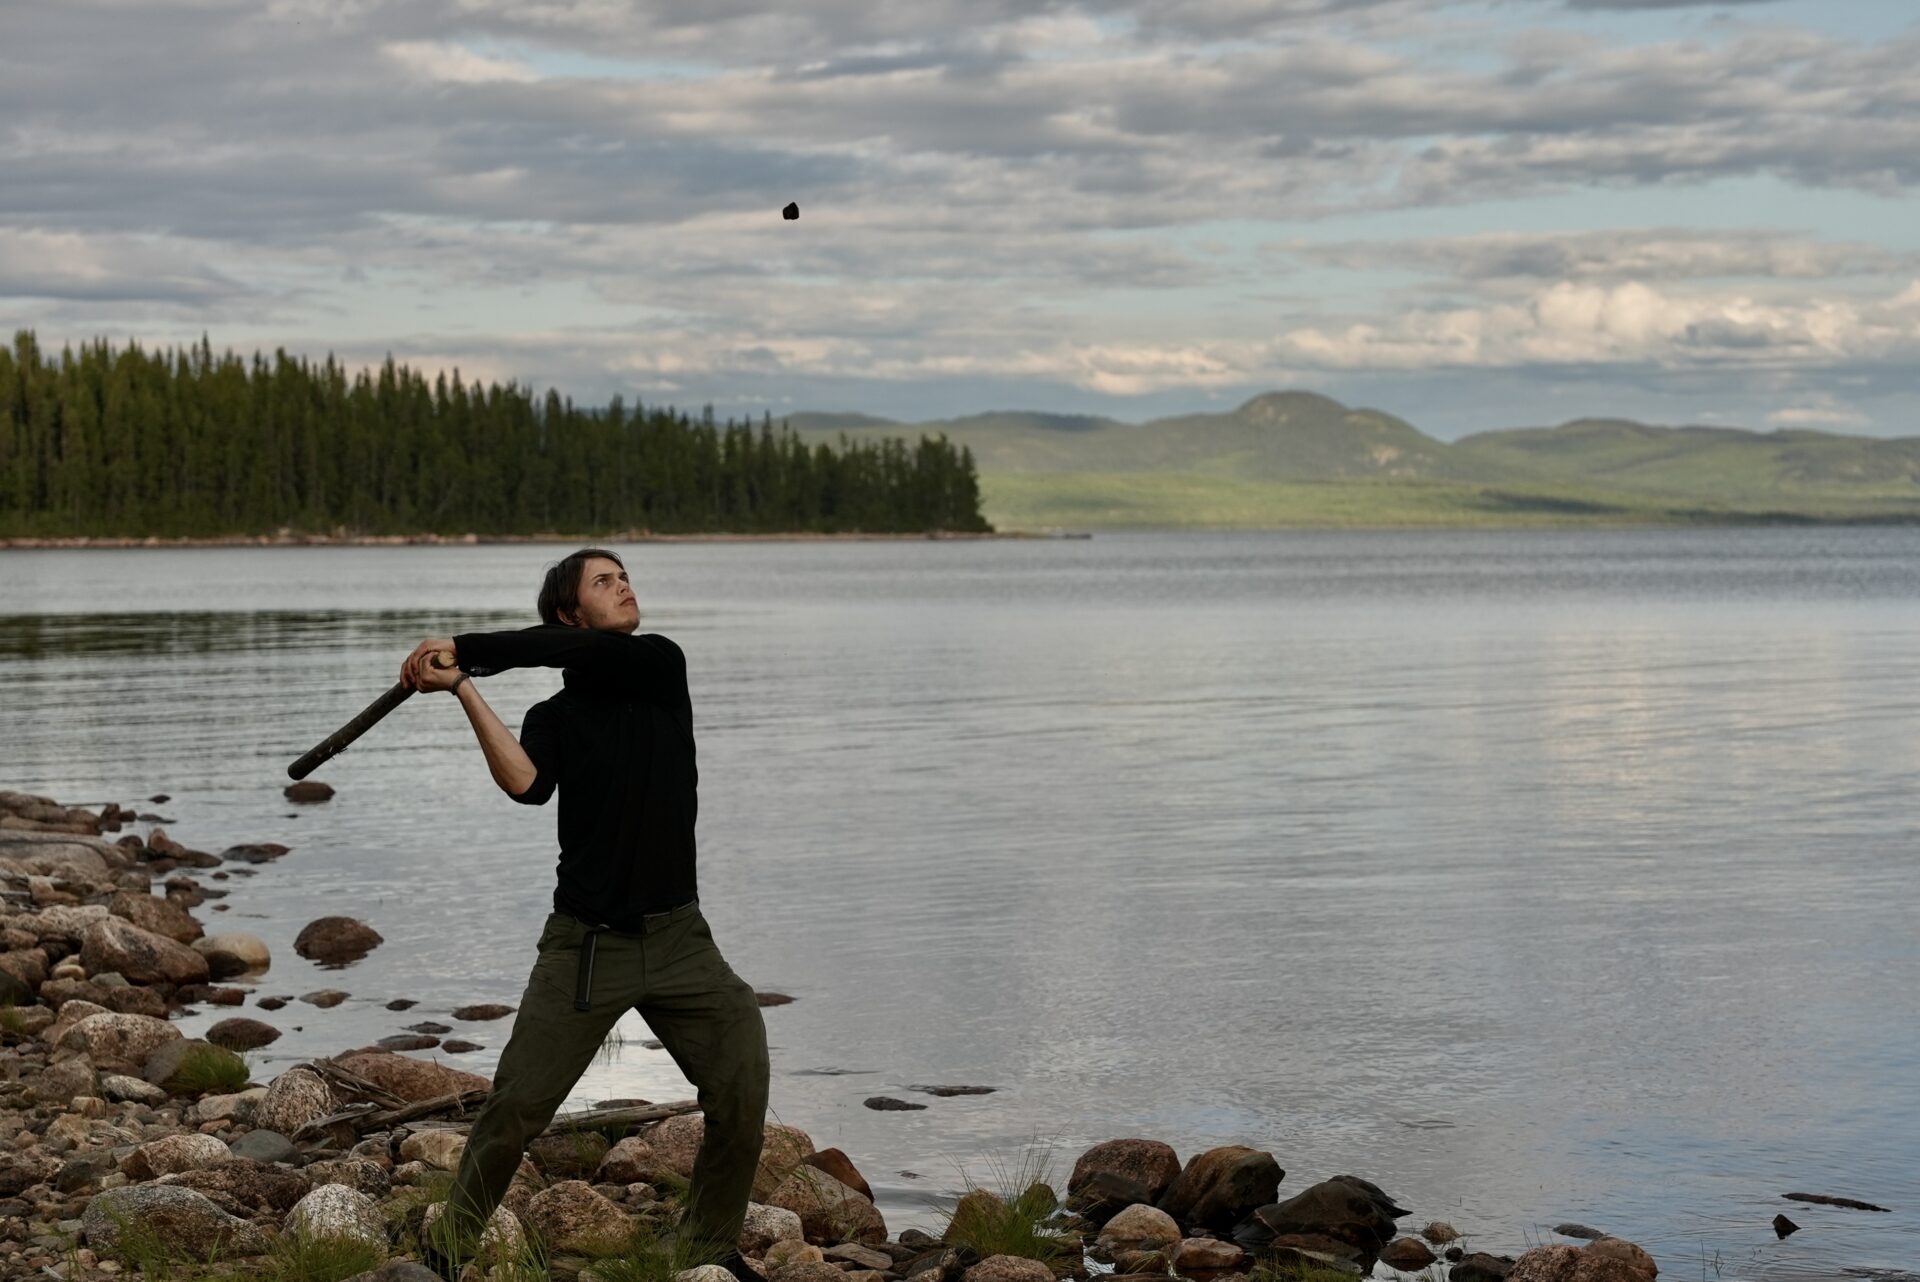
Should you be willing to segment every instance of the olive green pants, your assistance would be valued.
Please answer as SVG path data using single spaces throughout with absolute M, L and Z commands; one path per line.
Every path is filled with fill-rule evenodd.
M 636 1009 L 697 1092 L 704 1119 L 704 1138 L 696 1156 L 678 1238 L 690 1246 L 724 1254 L 736 1247 L 762 1146 L 769 1085 L 769 1061 L 764 1023 L 754 991 L 725 962 L 696 903 L 646 920 L 643 934 L 596 930 L 559 911 L 547 917 L 534 965 L 489 1094 L 473 1125 L 449 1197 L 448 1213 L 470 1251 L 471 1228 L 486 1223 L 508 1188 L 529 1142 L 545 1129 L 624 1012 Z M 586 1011 L 575 1009 L 582 984 L 582 952 L 591 947 L 591 972 Z

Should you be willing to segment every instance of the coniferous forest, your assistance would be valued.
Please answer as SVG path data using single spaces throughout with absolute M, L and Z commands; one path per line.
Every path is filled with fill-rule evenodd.
M 974 460 L 943 437 L 809 446 L 770 421 L 716 424 L 709 405 L 698 422 L 669 408 L 578 408 L 556 392 L 426 377 L 394 362 L 352 375 L 330 355 L 320 365 L 286 353 L 215 356 L 209 345 L 149 352 L 134 343 L 116 351 L 102 340 L 49 358 L 24 330 L 0 354 L 0 535 L 201 537 L 291 530 L 316 534 L 608 534 L 616 532 L 985 532 Z

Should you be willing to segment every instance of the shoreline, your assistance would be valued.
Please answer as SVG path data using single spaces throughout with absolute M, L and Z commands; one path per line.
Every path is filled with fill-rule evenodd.
M 183 536 L 12 536 L 0 538 L 0 550 L 16 549 L 281 547 L 463 546 L 517 544 L 590 545 L 594 543 L 773 542 L 958 541 L 1090 539 L 1091 533 L 1063 531 L 785 532 L 721 532 L 669 534 L 638 530 L 596 535 L 572 536 L 546 532 L 530 535 L 445 535 L 430 533 L 396 535 L 298 534 L 284 530 L 268 535 Z
M 329 1007 L 326 990 L 293 1000 L 261 996 L 272 965 L 263 942 L 241 931 L 212 934 L 191 910 L 220 901 L 290 852 L 276 843 L 233 844 L 216 855 L 183 847 L 139 809 L 171 798 L 84 808 L 0 788 L 0 1140 L 0 1216 L 20 1226 L 0 1233 L 0 1278 L 54 1271 L 64 1282 L 112 1282 L 126 1215 L 193 1255 L 218 1240 L 229 1257 L 266 1257 L 241 1273 L 189 1271 L 179 1282 L 270 1280 L 276 1251 L 295 1250 L 329 1204 L 345 1200 L 388 1224 L 370 1268 L 417 1253 L 422 1221 L 457 1164 L 465 1130 L 492 1082 L 439 1061 L 400 1053 L 435 1050 L 439 1037 L 390 1038 L 290 1064 L 260 1083 L 234 1052 L 261 1048 L 281 1034 L 258 1019 L 294 1000 Z M 967 1192 L 940 1238 L 909 1228 L 891 1237 L 860 1172 L 838 1148 L 816 1151 L 806 1131 L 769 1122 L 766 1149 L 779 1166 L 755 1192 L 741 1251 L 768 1282 L 1098 1282 L 1087 1261 L 1172 1282 L 1332 1282 L 1374 1275 L 1376 1262 L 1413 1275 L 1437 1265 L 1451 1282 L 1563 1278 L 1578 1264 L 1583 1282 L 1656 1282 L 1653 1257 L 1629 1241 L 1571 1224 L 1555 1231 L 1575 1239 L 1505 1256 L 1477 1248 L 1451 1225 L 1404 1210 L 1375 1182 L 1344 1174 L 1300 1190 L 1281 1190 L 1284 1170 L 1255 1140 L 1180 1156 L 1158 1139 L 1112 1138 L 1081 1153 L 1064 1190 L 1045 1190 L 1044 1213 L 1026 1211 L 1038 1186 Z M 702 1127 L 697 1104 L 620 1100 L 561 1116 L 534 1144 L 503 1205 L 511 1236 L 530 1230 L 554 1250 L 528 1282 L 595 1282 L 565 1237 L 586 1221 L 643 1234 L 669 1227 L 682 1202 Z M 367 923 L 326 916 L 308 924 L 294 947 L 302 958 L 347 967 L 384 942 Z M 170 1020 L 201 1006 L 233 1010 L 201 1038 L 186 1039 Z M 181 1059 L 204 1053 L 229 1060 L 226 1076 L 186 1083 Z M 1042 1261 L 1003 1243 L 1030 1243 L 1038 1226 L 1061 1243 L 1058 1256 Z M 285 789 L 293 805 L 324 805 L 333 790 L 308 781 Z M 500 1020 L 511 1006 L 456 1007 L 454 1022 Z M 734 1282 L 672 1273 L 645 1282 Z M 960 1212 L 971 1205 L 980 1235 L 969 1238 Z

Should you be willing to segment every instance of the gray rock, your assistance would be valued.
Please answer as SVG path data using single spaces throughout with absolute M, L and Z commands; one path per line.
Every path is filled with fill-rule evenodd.
M 326 1184 L 315 1188 L 297 1203 L 288 1214 L 285 1224 L 287 1231 L 317 1239 L 358 1241 L 384 1248 L 387 1244 L 386 1226 L 378 1204 L 367 1195 L 341 1184 Z
M 126 1075 L 108 1075 L 101 1078 L 100 1089 L 103 1097 L 110 1102 L 132 1102 L 150 1105 L 164 1104 L 169 1097 L 165 1090 L 140 1078 Z
M 265 1163 L 283 1162 L 290 1161 L 296 1152 L 294 1144 L 285 1136 L 275 1131 L 263 1128 L 250 1131 L 234 1140 L 229 1146 L 234 1155 Z
M 270 1249 L 269 1238 L 253 1224 L 224 1212 L 203 1194 L 177 1186 L 148 1184 L 107 1190 L 92 1198 L 83 1214 L 81 1231 L 87 1245 L 97 1251 L 114 1252 L 127 1228 L 143 1230 L 169 1249 L 204 1261 L 217 1251 L 223 1259 L 256 1255 Z

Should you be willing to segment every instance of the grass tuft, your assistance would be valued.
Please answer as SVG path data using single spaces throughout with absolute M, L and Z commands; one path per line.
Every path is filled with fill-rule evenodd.
M 242 1056 L 222 1046 L 191 1047 L 165 1085 L 171 1093 L 184 1094 L 229 1093 L 245 1090 L 250 1079 L 250 1067 Z
M 11 1001 L 0 1003 L 0 1031 L 16 1034 L 25 1034 L 25 1021 Z
M 1353 1282 L 1358 1274 L 1330 1266 L 1311 1265 L 1299 1262 L 1280 1262 L 1271 1260 L 1256 1265 L 1249 1273 L 1249 1282 Z
M 949 1215 L 942 1236 L 946 1245 L 968 1247 L 984 1258 L 999 1254 L 1019 1256 L 1051 1265 L 1081 1248 L 1071 1235 L 1050 1230 L 1048 1223 L 1060 1206 L 1049 1181 L 1052 1146 L 1035 1140 L 1027 1146 L 1018 1165 L 1010 1170 L 999 1159 L 989 1159 L 996 1189 L 977 1185 L 962 1169 L 961 1178 L 968 1192 Z
M 258 1282 L 336 1282 L 376 1268 L 385 1263 L 389 1255 L 386 1243 L 374 1244 L 355 1238 L 338 1238 L 315 1236 L 305 1233 L 286 1233 L 281 1235 L 255 1275 Z

